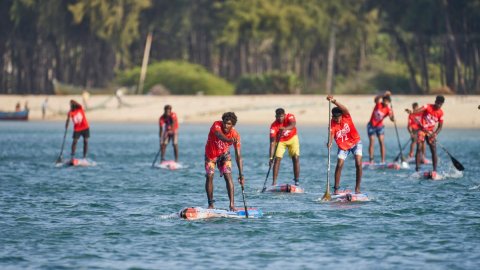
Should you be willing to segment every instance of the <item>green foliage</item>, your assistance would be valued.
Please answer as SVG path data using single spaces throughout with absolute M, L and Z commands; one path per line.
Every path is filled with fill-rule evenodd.
M 288 73 L 270 72 L 265 74 L 255 75 L 256 74 L 245 75 L 240 78 L 237 84 L 235 91 L 236 94 L 297 94 L 300 84 L 298 77 L 294 74 Z
M 202 66 L 182 61 L 163 61 L 149 65 L 145 82 L 144 92 L 146 92 L 156 84 L 160 84 L 164 86 L 174 94 L 181 95 L 192 95 L 201 92 L 207 95 L 229 95 L 233 94 L 233 87 L 229 82 L 210 73 Z M 122 85 L 133 86 L 137 86 L 140 75 L 140 66 L 135 68 L 119 72 L 117 76 L 117 82 Z
M 371 64 L 366 70 L 358 72 L 349 77 L 339 76 L 336 77 L 336 82 L 337 86 L 334 91 L 339 94 L 373 94 L 381 90 L 391 89 L 395 93 L 408 93 L 410 88 L 409 77 L 405 64 L 393 61 L 385 61 L 380 58 L 373 58 Z

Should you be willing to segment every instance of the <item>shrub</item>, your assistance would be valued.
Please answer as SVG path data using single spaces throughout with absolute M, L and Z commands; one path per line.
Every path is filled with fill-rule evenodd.
M 174 94 L 181 95 L 192 95 L 201 92 L 207 95 L 231 95 L 234 91 L 233 86 L 225 80 L 209 72 L 202 66 L 182 61 L 163 61 L 149 65 L 144 85 L 144 93 L 149 91 L 155 85 L 160 84 L 164 86 Z M 136 67 L 131 69 L 122 71 L 117 74 L 117 82 L 122 85 L 133 86 L 137 86 L 140 74 L 140 67 Z

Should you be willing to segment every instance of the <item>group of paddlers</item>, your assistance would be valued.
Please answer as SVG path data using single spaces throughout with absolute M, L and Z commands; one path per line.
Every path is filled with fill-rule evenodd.
M 213 123 L 210 129 L 205 147 L 205 171 L 206 179 L 205 186 L 208 202 L 208 208 L 214 208 L 213 187 L 213 178 L 216 167 L 225 180 L 228 194 L 230 201 L 229 209 L 234 210 L 234 188 L 232 174 L 232 162 L 229 148 L 233 145 L 238 173 L 238 180 L 242 187 L 245 182 L 241 152 L 241 144 L 240 133 L 236 130 L 237 118 L 234 112 L 225 112 L 220 120 Z M 338 194 L 340 189 L 340 178 L 345 160 L 350 153 L 354 155 L 356 170 L 356 178 L 355 193 L 361 193 L 360 188 L 362 176 L 362 142 L 348 109 L 330 94 L 325 98 L 336 107 L 331 109 L 330 130 L 330 137 L 326 146 L 330 149 L 334 140 L 338 147 L 335 175 L 334 194 Z M 413 103 L 412 109 L 405 109 L 409 116 L 408 128 L 411 138 L 411 147 L 409 153 L 409 158 L 413 158 L 415 144 L 417 147 L 415 156 L 417 172 L 421 163 L 425 161 L 425 143 L 429 145 L 431 151 L 433 168 L 432 177 L 436 176 L 437 163 L 436 139 L 443 126 L 443 112 L 441 108 L 445 100 L 444 96 L 437 96 L 433 104 L 427 104 L 420 107 L 417 103 Z M 298 186 L 300 182 L 300 145 L 298 137 L 295 117 L 292 113 L 288 113 L 282 108 L 277 108 L 275 112 L 275 121 L 270 125 L 269 166 L 273 166 L 273 180 L 272 185 L 276 185 L 277 179 L 282 158 L 287 150 L 292 160 L 293 166 L 293 184 Z M 380 164 L 385 163 L 384 127 L 383 120 L 388 116 L 392 122 L 396 120 L 392 108 L 390 91 L 386 91 L 383 95 L 375 96 L 375 106 L 367 126 L 367 131 L 369 139 L 369 163 L 374 163 L 374 140 L 376 135 L 380 145 L 381 160 Z M 159 120 L 160 153 L 161 161 L 165 161 L 166 146 L 172 141 L 174 152 L 175 162 L 178 162 L 179 155 L 178 146 L 178 139 L 179 123 L 178 118 L 171 105 L 165 105 L 164 111 Z M 89 125 L 82 107 L 78 102 L 71 100 L 66 125 L 67 129 L 70 118 L 74 126 L 73 140 L 70 157 L 74 158 L 78 139 L 82 136 L 84 140 L 83 157 L 85 159 L 88 151 Z

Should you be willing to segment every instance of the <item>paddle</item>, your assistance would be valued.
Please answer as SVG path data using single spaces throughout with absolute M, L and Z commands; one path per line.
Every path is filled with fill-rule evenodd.
M 394 116 L 394 125 L 396 133 L 397 140 L 400 151 L 401 163 L 405 162 L 405 159 L 403 155 L 403 148 L 402 148 L 399 136 L 398 129 L 396 124 L 396 120 Z M 391 107 L 393 113 L 393 102 L 391 102 Z M 398 160 L 397 158 L 395 161 Z
M 242 183 L 241 187 L 242 191 L 243 202 L 245 211 L 246 218 L 248 218 L 248 212 L 246 202 L 244 189 L 244 185 Z
M 331 148 L 330 144 L 331 136 L 331 102 L 329 99 L 329 105 L 328 132 L 328 140 L 327 145 L 328 143 L 328 149 L 327 176 L 326 190 L 325 193 L 322 198 L 322 201 L 329 201 L 331 200 L 330 187 L 330 165 L 331 161 L 330 156 Z
M 56 161 L 57 165 L 58 163 L 62 163 L 63 159 L 63 152 L 66 139 L 66 136 L 67 134 L 69 121 L 67 119 L 67 121 L 64 133 L 61 149 L 59 156 L 58 156 Z
M 160 148 L 155 157 L 152 163 L 152 168 L 153 168 L 158 158 L 161 151 L 161 148 Z
M 269 158 L 274 160 L 272 161 L 275 161 L 276 156 L 276 152 L 278 147 L 281 136 L 281 132 L 279 130 L 276 140 L 275 149 L 273 153 L 273 157 L 271 157 Z M 269 174 L 271 170 L 272 165 L 274 162 L 269 162 L 269 168 L 265 179 L 263 188 L 261 192 L 263 192 L 262 193 L 266 191 L 266 185 L 268 178 Z
M 394 162 L 397 162 L 400 157 L 402 156 L 402 152 L 400 152 L 396 157 L 394 160 Z M 402 145 L 402 149 L 403 151 L 408 144 L 409 144 L 410 140 L 411 139 L 407 140 L 403 146 Z
M 241 182 L 240 181 L 242 192 L 243 201 L 245 212 L 246 218 L 248 218 L 248 213 L 246 201 L 245 197 L 244 184 Z M 239 166 L 239 171 L 240 175 L 241 175 L 243 166 L 243 164 L 242 160 L 237 159 L 240 157 L 237 147 L 235 145 L 234 150 L 235 148 L 235 154 L 237 161 L 237 162 L 241 162 L 238 164 L 242 166 Z M 240 179 L 240 177 L 242 176 L 239 176 L 239 181 Z
M 457 170 L 462 171 L 464 170 L 464 166 L 448 152 L 447 149 L 440 144 L 436 138 L 436 143 L 445 151 L 450 158 L 454 166 Z M 416 122 L 420 127 L 423 131 L 430 135 L 431 133 L 424 128 L 422 124 L 417 120 L 419 119 L 414 118 Z
M 443 147 L 443 145 L 441 145 L 438 141 L 437 139 L 437 144 L 444 150 L 451 159 L 452 162 L 456 169 L 460 171 L 464 171 L 464 166 L 448 152 L 446 148 Z

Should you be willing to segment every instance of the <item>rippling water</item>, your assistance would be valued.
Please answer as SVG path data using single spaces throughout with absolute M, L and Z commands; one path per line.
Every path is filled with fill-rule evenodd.
M 268 126 L 237 126 L 242 136 L 247 204 L 262 208 L 266 216 L 260 219 L 241 220 L 223 219 L 190 222 L 169 216 L 186 206 L 206 206 L 204 187 L 203 154 L 209 125 L 183 125 L 179 139 L 181 162 L 188 167 L 178 172 L 149 168 L 158 148 L 157 126 L 141 124 L 92 124 L 89 158 L 98 162 L 97 167 L 81 168 L 56 168 L 53 164 L 58 154 L 63 134 L 63 123 L 0 123 L 0 269 L 129 269 L 169 269 L 173 268 L 216 269 L 320 269 L 328 267 L 362 269 L 409 268 L 464 269 L 478 267 L 480 263 L 480 130 L 444 130 L 439 138 L 443 144 L 466 168 L 463 176 L 456 175 L 446 154 L 440 150 L 440 171 L 448 177 L 443 181 L 419 180 L 411 177 L 413 170 L 395 171 L 364 170 L 362 190 L 374 199 L 370 202 L 354 204 L 323 204 L 316 201 L 324 192 L 326 176 L 326 127 L 300 127 L 301 155 L 301 182 L 307 194 L 260 194 L 267 170 Z M 216 175 L 215 182 L 216 207 L 227 208 L 228 204 L 224 181 Z M 354 188 L 354 161 L 348 159 L 344 169 L 342 186 Z M 387 128 L 387 157 L 390 161 L 397 153 L 395 132 Z M 284 158 L 280 174 L 280 182 L 292 181 L 291 160 Z M 359 127 L 364 143 L 364 155 L 368 143 L 363 126 Z M 242 206 L 240 189 L 236 188 L 236 206 Z M 71 131 L 69 132 L 65 155 L 69 155 Z M 173 157 L 170 146 L 166 156 Z M 403 129 L 399 132 L 403 138 L 407 137 Z

